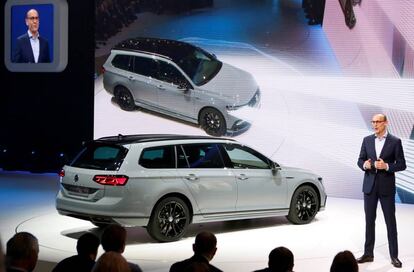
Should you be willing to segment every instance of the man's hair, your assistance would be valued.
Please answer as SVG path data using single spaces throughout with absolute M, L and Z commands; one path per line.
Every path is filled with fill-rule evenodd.
M 292 271 L 294 264 L 294 257 L 292 253 L 288 248 L 282 247 L 278 247 L 270 251 L 268 264 L 271 271 L 278 272 L 283 272 Z
M 204 253 L 208 253 L 216 248 L 217 242 L 217 240 L 214 234 L 210 232 L 204 231 L 199 233 L 198 233 L 195 239 L 194 250 L 195 253 L 203 254 Z
M 6 255 L 9 260 L 21 260 L 30 259 L 33 254 L 38 254 L 39 247 L 37 238 L 33 235 L 27 232 L 19 232 L 14 235 L 7 243 L 6 248 Z
M 84 234 L 78 239 L 76 248 L 79 255 L 86 256 L 90 254 L 96 254 L 98 248 L 100 243 L 99 238 L 95 235 L 89 232 L 88 232 Z
M 106 227 L 102 235 L 101 239 L 101 243 L 103 248 L 106 252 L 109 251 L 113 251 L 121 253 L 123 252 L 126 242 L 127 233 L 125 228 L 119 225 L 112 224 L 107 227 Z
M 340 252 L 334 257 L 330 270 L 330 272 L 358 272 L 359 267 L 357 261 L 351 251 L 346 250 L 341 252 Z

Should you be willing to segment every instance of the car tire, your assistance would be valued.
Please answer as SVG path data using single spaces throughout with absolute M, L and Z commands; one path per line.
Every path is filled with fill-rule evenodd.
M 308 185 L 303 185 L 296 189 L 292 197 L 288 217 L 287 215 L 288 220 L 294 224 L 306 224 L 312 221 L 319 209 L 319 199 L 317 194 L 314 188 Z
M 136 106 L 134 100 L 134 99 L 130 91 L 124 87 L 119 87 L 116 89 L 115 96 L 116 100 L 118 104 L 121 108 L 122 109 L 126 111 L 131 111 L 135 110 Z
M 177 197 L 168 197 L 158 202 L 153 211 L 148 224 L 147 231 L 152 238 L 158 241 L 163 242 L 170 242 L 179 240 L 186 232 L 190 221 L 190 214 L 189 209 L 186 203 L 181 199 Z
M 225 135 L 227 129 L 226 126 L 226 122 L 221 112 L 216 109 L 212 108 L 205 108 L 200 112 L 199 119 L 199 123 L 204 130 L 205 130 L 207 134 L 214 136 L 221 136 Z

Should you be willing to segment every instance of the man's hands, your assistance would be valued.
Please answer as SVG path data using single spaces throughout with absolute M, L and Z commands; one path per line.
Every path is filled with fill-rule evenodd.
M 374 162 L 374 167 L 379 170 L 387 170 L 388 166 L 388 164 L 384 162 L 382 158 L 381 158 Z M 364 169 L 367 170 L 371 169 L 372 167 L 371 168 L 372 163 L 371 159 L 369 159 L 365 161 L 363 165 Z
M 384 162 L 383 159 L 380 158 L 379 160 L 378 158 L 377 162 L 376 160 L 374 164 L 376 169 L 382 170 L 386 170 L 388 167 L 387 163 Z
M 363 165 L 363 167 L 366 171 L 367 170 L 371 169 L 371 159 L 369 159 L 365 161 Z

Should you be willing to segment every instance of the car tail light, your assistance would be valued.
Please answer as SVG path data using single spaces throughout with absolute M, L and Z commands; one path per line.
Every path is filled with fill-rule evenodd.
M 65 170 L 63 169 L 61 169 L 59 173 L 60 178 L 61 177 L 64 177 L 65 175 Z
M 95 175 L 92 180 L 102 185 L 119 186 L 124 186 L 127 182 L 129 178 L 127 177 L 129 176 L 119 175 Z
M 104 74 L 106 70 L 105 69 L 102 65 L 101 70 L 101 74 Z

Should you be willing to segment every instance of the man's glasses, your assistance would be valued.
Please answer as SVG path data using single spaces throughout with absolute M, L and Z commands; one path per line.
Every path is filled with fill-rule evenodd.
M 39 20 L 39 17 L 29 17 L 26 19 L 32 20 L 30 21 Z
M 371 121 L 372 124 L 379 124 L 384 122 L 386 121 Z

